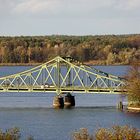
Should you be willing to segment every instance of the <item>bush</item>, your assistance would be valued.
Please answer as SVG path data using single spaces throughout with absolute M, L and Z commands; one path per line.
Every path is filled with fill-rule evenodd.
M 73 134 L 73 140 L 91 140 L 90 136 L 87 129 L 86 128 L 81 128 L 79 131 L 75 131 Z
M 16 128 L 7 129 L 4 133 L 1 129 L 0 132 L 0 140 L 20 140 L 21 136 L 20 138 L 20 132 L 19 128 L 15 127 Z M 26 139 L 29 140 L 33 140 L 35 139 L 31 136 L 30 136 Z
M 138 131 L 139 130 L 130 126 L 114 126 L 108 129 L 106 128 L 101 128 L 96 131 L 93 135 L 90 135 L 87 129 L 85 128 L 80 129 L 79 131 L 75 131 L 72 136 L 73 140 L 140 140 L 140 132 Z
M 19 131 L 20 133 L 19 128 L 15 128 L 17 127 L 9 129 L 7 129 L 4 133 L 1 129 L 0 132 L 0 140 L 19 140 L 20 139 L 20 135 Z

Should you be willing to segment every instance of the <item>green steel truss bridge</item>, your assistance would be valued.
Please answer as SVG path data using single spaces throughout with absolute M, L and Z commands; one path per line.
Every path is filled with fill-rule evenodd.
M 52 92 L 56 92 L 58 95 L 61 94 L 69 92 L 72 93 L 72 92 L 77 93 L 109 93 L 113 94 L 112 93 L 116 94 L 124 92 L 121 87 L 125 84 L 123 79 L 121 78 L 99 70 L 93 67 L 88 66 L 74 61 L 69 57 L 65 58 L 65 59 L 58 56 L 53 59 L 41 65 L 25 71 L 15 74 L 3 77 L 0 78 L 0 92 L 48 92 L 48 93 Z

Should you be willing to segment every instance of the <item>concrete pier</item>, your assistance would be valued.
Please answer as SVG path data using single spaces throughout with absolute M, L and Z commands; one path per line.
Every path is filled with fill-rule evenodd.
M 64 108 L 64 101 L 62 96 L 55 96 L 53 100 L 53 107 L 56 108 L 61 108 L 59 109 Z
M 64 98 L 64 107 L 66 108 L 70 108 L 75 106 L 75 97 L 73 96 L 69 93 L 67 93 L 67 94 Z
M 66 93 L 66 96 L 65 97 L 59 96 L 58 95 L 54 97 L 53 102 L 53 107 L 56 108 L 61 108 L 59 109 L 66 108 L 70 108 L 75 106 L 75 96 L 71 95 L 70 93 Z

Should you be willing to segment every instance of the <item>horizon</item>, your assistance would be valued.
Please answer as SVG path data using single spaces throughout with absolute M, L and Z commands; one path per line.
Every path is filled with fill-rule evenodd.
M 0 35 L 0 37 L 42 37 L 40 36 L 44 37 L 47 36 L 45 37 L 50 36 L 65 36 L 72 37 L 72 36 L 76 37 L 80 37 L 93 36 L 93 37 L 96 36 L 127 36 L 140 35 L 140 33 L 135 33 L 131 34 L 132 33 L 128 34 L 97 34 L 93 35 L 95 34 L 91 35 L 93 34 L 82 35 L 78 34 L 80 35 L 76 35 L 68 34 L 69 35 L 65 34 L 53 34 L 39 35 Z

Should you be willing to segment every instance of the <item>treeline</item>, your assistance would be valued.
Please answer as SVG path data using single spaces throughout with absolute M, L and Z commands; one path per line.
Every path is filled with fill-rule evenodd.
M 88 62 L 94 64 L 94 63 L 99 64 L 108 64 L 106 65 L 115 64 L 129 64 L 133 62 L 133 61 L 137 61 L 140 60 L 140 35 L 115 35 L 93 36 L 71 36 L 57 35 L 54 35 L 50 36 L 31 36 L 9 37 L 0 37 L 0 63 L 42 63 L 58 55 L 63 56 L 61 57 L 70 56 L 80 61 Z

